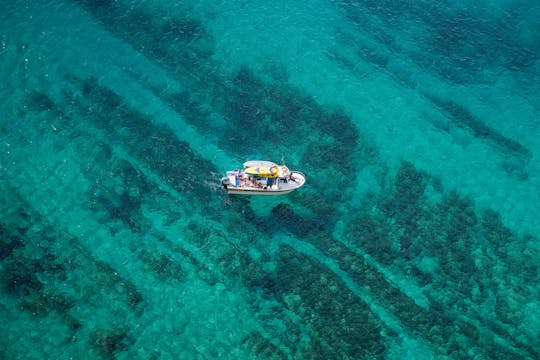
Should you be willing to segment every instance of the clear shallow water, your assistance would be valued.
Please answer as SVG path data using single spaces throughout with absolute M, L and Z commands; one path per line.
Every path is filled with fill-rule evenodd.
M 83 1 L 4 2 L 0 25 L 2 94 L 0 128 L 1 285 L 0 310 L 4 326 L 0 349 L 3 358 L 285 358 L 411 358 L 539 358 L 540 305 L 538 301 L 539 167 L 539 6 L 525 2 L 473 3 L 329 2 L 253 2 Z M 307 173 L 309 184 L 299 192 L 275 199 L 226 197 L 217 186 L 222 172 L 252 157 L 279 160 L 283 152 L 290 167 Z

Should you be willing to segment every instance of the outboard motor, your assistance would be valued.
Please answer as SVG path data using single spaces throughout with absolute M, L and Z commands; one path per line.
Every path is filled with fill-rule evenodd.
M 229 177 L 223 177 L 221 182 L 224 189 L 227 190 L 228 186 L 229 184 L 230 186 L 230 182 L 228 178 Z

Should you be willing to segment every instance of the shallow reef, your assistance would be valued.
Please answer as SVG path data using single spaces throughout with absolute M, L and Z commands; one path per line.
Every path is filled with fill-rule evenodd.
M 80 0 L 71 2 L 107 34 L 128 45 L 129 50 L 161 69 L 170 82 L 158 87 L 158 80 L 131 68 L 117 69 L 170 110 L 168 119 L 156 119 L 121 95 L 120 86 L 84 69 L 54 67 L 61 81 L 53 87 L 29 74 L 28 87 L 14 95 L 13 111 L 0 124 L 2 136 L 0 159 L 0 312 L 6 323 L 5 337 L 0 340 L 0 358 L 32 357 L 32 347 L 52 358 L 83 354 L 97 358 L 207 358 L 212 357 L 278 359 L 391 359 L 418 350 L 408 345 L 416 341 L 440 358 L 540 358 L 538 319 L 538 251 L 536 234 L 520 235 L 506 225 L 497 211 L 482 207 L 411 161 L 387 162 L 344 107 L 321 104 L 315 96 L 290 81 L 289 66 L 271 60 L 260 74 L 248 62 L 228 71 L 217 71 L 216 41 L 188 3 L 177 4 L 175 16 L 134 3 Z M 504 47 L 519 24 L 510 16 L 484 23 L 472 18 L 476 10 L 447 13 L 439 4 L 369 1 L 335 3 L 356 26 L 372 33 L 376 41 L 368 45 L 341 34 L 350 51 L 329 50 L 328 56 L 354 72 L 359 59 L 387 72 L 409 91 L 415 89 L 414 76 L 389 69 L 393 53 L 399 53 L 431 74 L 463 85 L 483 69 L 501 66 L 526 72 L 537 55 L 520 40 Z M 308 174 L 309 186 L 261 207 L 257 200 L 225 196 L 219 187 L 219 164 L 175 127 L 180 119 L 219 149 L 234 159 L 285 154 L 287 164 Z M 497 131 L 459 102 L 418 93 L 447 115 L 449 121 L 439 128 L 460 127 L 505 155 L 501 165 L 515 180 L 530 181 L 527 167 L 533 150 Z M 417 22 L 433 31 L 418 40 L 432 49 L 422 60 L 400 40 L 402 21 Z M 372 186 L 360 193 L 357 174 L 364 171 L 373 174 Z
M 33 210 L 31 206 L 18 196 L 14 189 L 9 189 L 9 197 L 3 196 L 2 209 L 3 213 L 2 226 L 4 233 L 16 233 L 19 245 L 3 258 L 1 264 L 2 281 L 1 286 L 2 294 L 13 301 L 11 307 L 29 314 L 35 318 L 45 318 L 48 322 L 58 318 L 65 326 L 64 330 L 56 333 L 55 337 L 59 339 L 65 338 L 67 342 L 80 341 L 80 346 L 84 346 L 84 337 L 93 320 L 82 309 L 99 309 L 99 313 L 107 312 L 110 318 L 100 320 L 116 322 L 121 319 L 117 317 L 127 313 L 124 309 L 141 309 L 142 298 L 132 284 L 118 276 L 114 270 L 94 258 L 79 245 L 76 239 L 47 225 L 47 221 Z M 88 273 L 90 277 L 81 277 L 81 268 Z M 62 247 L 69 246 L 69 250 Z
M 362 1 L 361 6 L 355 1 L 341 1 L 336 4 L 344 9 L 351 22 L 363 30 L 369 29 L 384 51 L 404 53 L 425 71 L 445 78 L 452 82 L 459 84 L 482 81 L 482 76 L 486 69 L 504 68 L 526 72 L 530 71 L 538 56 L 531 42 L 519 38 L 521 27 L 518 19 L 522 18 L 526 12 L 525 7 L 519 3 L 506 5 L 502 16 L 481 20 L 480 9 L 473 7 L 462 7 L 456 9 L 444 3 L 429 4 L 397 2 Z M 359 56 L 367 61 L 384 68 L 387 62 L 373 51 L 359 52 Z M 400 39 L 408 37 L 412 34 L 416 35 L 415 40 L 425 50 L 420 52 L 414 47 L 409 48 Z M 416 23 L 416 27 L 402 25 Z M 386 25 L 380 27 L 381 22 Z
M 433 334 L 432 326 L 436 328 L 439 336 L 430 336 L 431 341 L 438 342 L 438 347 L 447 349 L 447 355 L 460 353 L 464 339 L 456 336 L 451 324 L 455 324 L 470 342 L 470 346 L 489 356 L 498 353 L 515 356 L 522 356 L 523 342 L 511 334 L 517 331 L 532 341 L 535 332 L 520 326 L 516 319 L 525 314 L 517 308 L 501 310 L 510 300 L 507 296 L 530 297 L 537 291 L 523 286 L 523 281 L 529 282 L 539 278 L 538 268 L 525 257 L 510 259 L 509 255 L 529 251 L 534 252 L 530 245 L 534 239 L 529 235 L 522 237 L 515 235 L 504 226 L 494 211 L 490 210 L 479 213 L 471 200 L 461 197 L 454 191 L 444 191 L 439 201 L 433 202 L 428 200 L 425 188 L 433 182 L 429 175 L 416 169 L 410 163 L 404 162 L 394 177 L 394 183 L 387 192 L 382 192 L 375 205 L 377 210 L 366 214 L 358 214 L 350 223 L 346 237 L 350 242 L 378 260 L 382 264 L 399 268 L 424 286 L 431 304 L 428 317 L 421 321 L 424 316 L 413 316 L 413 324 L 410 318 L 404 316 L 403 321 L 420 334 Z M 492 302 L 493 288 L 497 288 L 497 312 L 483 312 L 483 308 Z M 524 350 L 528 357 L 537 356 L 533 346 Z M 507 345 L 503 346 L 493 340 L 494 335 L 504 338 Z M 508 314 L 513 314 L 513 326 L 509 328 Z M 456 320 L 457 313 L 467 320 Z M 486 337 L 485 334 L 497 334 Z

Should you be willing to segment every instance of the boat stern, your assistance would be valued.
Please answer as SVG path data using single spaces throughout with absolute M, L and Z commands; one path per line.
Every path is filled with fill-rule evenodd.
M 231 184 L 229 178 L 227 177 L 222 177 L 221 180 L 221 184 L 223 188 L 223 189 L 227 190 L 229 185 Z

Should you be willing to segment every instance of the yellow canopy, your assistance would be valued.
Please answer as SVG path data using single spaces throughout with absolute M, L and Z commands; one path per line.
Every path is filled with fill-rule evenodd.
M 270 178 L 274 178 L 278 177 L 278 166 L 276 165 L 272 167 L 249 167 L 244 170 L 247 174 L 261 177 Z

